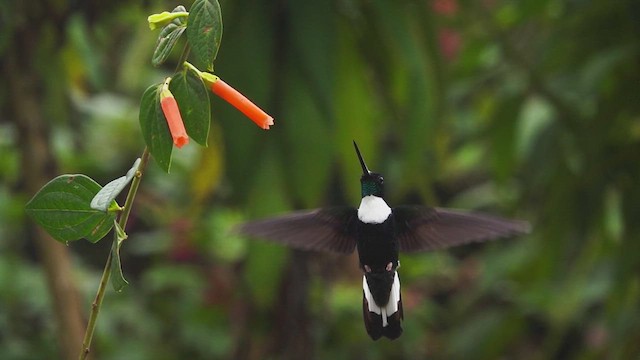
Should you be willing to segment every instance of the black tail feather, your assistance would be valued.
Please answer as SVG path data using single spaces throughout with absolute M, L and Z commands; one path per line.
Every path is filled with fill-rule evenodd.
M 369 311 L 369 307 L 366 298 L 363 293 L 363 315 L 366 331 L 373 340 L 377 340 L 383 336 L 384 336 L 392 340 L 397 339 L 402 334 L 403 330 L 401 324 L 403 317 L 402 300 L 399 301 L 399 308 L 397 312 L 387 317 L 387 326 L 383 326 L 383 322 L 382 315 Z

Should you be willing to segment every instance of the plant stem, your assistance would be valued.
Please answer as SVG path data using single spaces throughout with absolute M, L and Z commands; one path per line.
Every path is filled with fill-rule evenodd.
M 112 251 L 110 251 L 106 262 L 95 298 L 92 304 L 91 310 L 79 358 L 81 360 L 86 359 L 90 351 L 90 347 L 97 319 L 111 274 L 112 255 Z M 133 204 L 134 199 L 140 184 L 144 169 L 145 169 L 150 155 L 147 147 L 145 147 L 140 164 L 130 186 L 123 210 L 119 217 L 118 223 L 122 229 L 125 229 Z M 114 241 L 117 241 L 117 236 L 114 230 Z
M 136 174 L 133 179 L 125 203 L 123 211 L 119 219 L 119 224 L 122 229 L 125 230 L 126 226 L 131 210 L 135 196 L 139 187 L 144 170 L 148 162 L 150 154 L 148 149 L 149 148 L 145 147 Z
M 91 307 L 91 311 L 84 337 L 84 338 L 79 359 L 83 360 L 86 359 L 90 351 L 90 347 L 98 316 L 105 293 L 106 287 L 110 277 L 112 253 L 110 250 L 102 275 L 96 295 Z
M 111 272 L 112 254 L 114 247 L 109 253 L 103 272 L 101 279 L 91 310 L 90 316 L 87 325 L 81 350 L 79 357 L 80 360 L 85 360 L 90 352 L 90 347 L 97 320 L 105 293 L 107 284 L 110 278 Z M 126 226 L 133 204 L 134 199 L 140 184 L 142 176 L 148 162 L 150 155 L 148 147 L 145 147 L 136 173 L 132 181 L 122 212 L 119 217 L 118 224 L 123 231 L 126 231 Z M 177 73 L 188 56 L 190 48 L 187 43 L 183 50 L 182 54 L 175 71 Z M 117 234 L 114 230 L 114 242 L 118 242 Z

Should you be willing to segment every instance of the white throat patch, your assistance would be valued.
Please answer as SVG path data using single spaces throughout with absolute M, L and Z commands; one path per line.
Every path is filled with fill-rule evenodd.
M 374 224 L 378 224 L 382 223 L 389 217 L 391 213 L 391 209 L 383 199 L 379 197 L 372 195 L 367 196 L 363 197 L 358 210 L 358 216 L 359 220 L 365 223 Z

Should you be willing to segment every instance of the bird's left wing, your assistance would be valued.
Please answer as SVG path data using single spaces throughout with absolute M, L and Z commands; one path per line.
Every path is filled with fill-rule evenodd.
M 434 250 L 474 242 L 478 242 L 528 233 L 531 229 L 526 221 L 512 220 L 490 215 L 440 208 L 433 208 L 421 206 L 400 206 L 393 209 L 395 220 L 396 232 L 399 244 L 399 249 L 404 252 L 413 252 Z
M 241 224 L 236 230 L 241 234 L 258 238 L 262 238 L 304 250 L 315 250 L 332 252 L 342 254 L 349 254 L 354 251 L 356 245 L 355 232 L 357 217 L 356 209 L 348 207 L 336 207 L 330 208 L 295 212 L 279 217 L 265 219 Z

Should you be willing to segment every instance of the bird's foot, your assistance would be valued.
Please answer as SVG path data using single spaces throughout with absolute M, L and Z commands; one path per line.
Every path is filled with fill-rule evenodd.
M 385 271 L 389 272 L 393 271 L 393 263 L 391 262 L 389 262 L 384 269 L 385 269 Z M 363 268 L 366 273 L 371 273 L 372 271 L 371 267 L 368 265 L 363 265 Z M 376 270 L 377 273 L 380 270 Z

